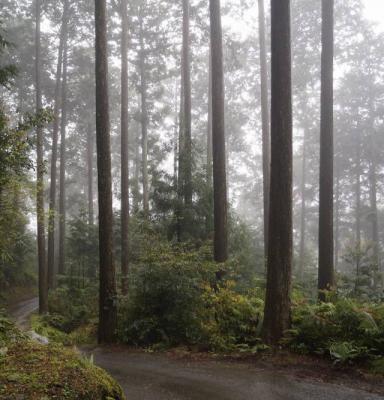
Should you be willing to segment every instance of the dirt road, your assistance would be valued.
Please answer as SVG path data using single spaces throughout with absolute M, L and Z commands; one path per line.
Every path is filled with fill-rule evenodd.
M 268 368 L 259 368 L 248 364 L 208 361 L 190 361 L 183 359 L 175 359 L 163 354 L 151 354 L 140 352 L 133 352 L 123 348 L 110 349 L 98 348 L 93 353 L 96 364 L 107 370 L 122 385 L 128 400 L 369 400 L 384 399 L 384 397 L 362 391 L 341 386 L 317 382 L 299 377 L 293 374 L 283 374 Z M 21 303 L 11 309 L 11 313 L 18 324 L 23 328 L 27 327 L 28 315 L 37 308 L 37 299 L 32 300 Z

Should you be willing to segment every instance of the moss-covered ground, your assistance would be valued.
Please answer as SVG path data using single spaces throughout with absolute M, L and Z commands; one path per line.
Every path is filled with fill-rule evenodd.
M 73 350 L 57 344 L 43 345 L 32 341 L 19 332 L 5 317 L 0 317 L 0 399 L 9 400 L 18 399 L 39 400 L 54 399 L 73 400 L 77 399 L 88 400 L 124 400 L 125 398 L 119 385 L 104 371 L 96 366 L 89 360 L 78 354 Z

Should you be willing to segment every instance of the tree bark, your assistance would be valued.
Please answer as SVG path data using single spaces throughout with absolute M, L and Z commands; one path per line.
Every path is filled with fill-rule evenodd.
M 121 22 L 122 26 L 121 39 L 121 260 L 122 282 L 122 293 L 126 296 L 128 289 L 129 252 L 129 161 L 128 112 L 128 13 L 127 0 L 121 0 Z
M 210 237 L 213 229 L 213 204 L 212 175 L 212 161 L 213 157 L 212 150 L 212 71 L 211 52 L 209 55 L 209 71 L 208 94 L 208 110 L 207 133 L 207 145 L 206 174 L 207 196 L 207 209 L 205 221 L 206 223 L 206 233 L 207 237 Z
M 135 145 L 134 166 L 134 184 L 132 188 L 133 196 L 133 210 L 135 214 L 138 213 L 139 209 L 139 187 L 140 165 L 141 165 L 140 158 L 139 150 L 140 144 L 140 133 L 138 129 L 135 138 Z
M 222 37 L 221 12 L 220 0 L 210 0 L 210 19 L 211 41 L 212 84 L 212 140 L 213 162 L 214 209 L 214 260 L 219 263 L 225 262 L 228 257 L 227 218 L 227 194 L 226 171 L 226 154 L 225 131 L 224 102 L 224 79 L 223 60 Z
M 190 10 L 189 0 L 183 0 L 183 35 L 182 58 L 183 90 L 184 101 L 183 102 L 183 130 L 184 136 L 182 152 L 182 157 L 183 181 L 184 201 L 187 214 L 190 214 L 190 210 L 192 206 L 192 148 L 191 125 L 191 88 L 190 65 L 190 47 L 189 43 L 190 27 L 190 18 L 189 14 Z M 184 222 L 184 230 L 188 230 L 188 223 L 192 222 L 187 218 Z
M 178 174 L 178 155 L 179 147 L 178 149 L 179 127 L 179 121 L 178 98 L 178 85 L 176 80 L 175 85 L 175 93 L 174 97 L 175 101 L 174 108 L 175 119 L 174 126 L 173 149 L 173 182 L 175 194 L 175 198 L 177 199 Z
M 290 0 L 271 0 L 271 38 L 272 49 L 271 54 L 272 72 L 271 79 L 272 85 L 271 94 L 271 167 L 268 252 L 267 265 L 267 282 L 263 329 L 263 336 L 266 343 L 275 344 L 282 338 L 284 331 L 290 327 L 291 319 L 290 309 L 291 303 L 290 299 L 292 262 L 292 111 L 291 64 L 290 13 Z
M 355 245 L 356 258 L 355 263 L 356 261 L 356 273 L 355 290 L 357 290 L 359 274 L 360 274 L 361 250 L 361 142 L 360 133 L 358 129 L 356 132 L 356 163 L 355 172 L 356 176 L 355 191 L 355 235 L 356 247 Z
M 67 115 L 67 77 L 68 55 L 68 45 L 65 41 L 63 51 L 63 77 L 61 95 L 62 93 L 61 105 L 62 105 L 61 128 L 60 159 L 60 188 L 59 211 L 59 253 L 58 270 L 60 275 L 65 274 L 65 247 L 66 225 L 66 184 L 65 180 L 66 168 L 66 137 Z
M 143 195 L 143 208 L 145 217 L 149 217 L 149 199 L 148 176 L 148 119 L 147 96 L 146 63 L 146 55 L 145 54 L 143 25 L 142 8 L 140 8 L 139 19 L 139 24 L 140 58 L 139 62 L 140 64 L 140 86 L 141 100 L 141 111 L 142 147 L 142 173 Z
M 339 235 L 340 237 L 340 162 L 338 156 L 336 159 L 336 181 L 335 204 L 335 265 L 334 263 L 336 272 L 337 271 L 339 263 L 340 244 L 340 240 Z
M 377 196 L 377 155 L 375 135 L 375 123 L 374 112 L 375 108 L 373 91 L 371 86 L 369 93 L 369 108 L 372 115 L 371 115 L 369 127 L 371 131 L 369 138 L 370 151 L 369 174 L 370 202 L 372 229 L 371 234 L 373 245 L 373 260 L 375 272 L 374 275 L 373 284 L 376 288 L 378 274 L 380 267 L 380 251 L 379 236 L 378 219 Z M 374 82 L 373 76 L 370 82 Z
M 372 133 L 370 138 L 371 142 L 371 160 L 369 164 L 369 174 L 370 196 L 370 204 L 371 212 L 372 230 L 373 254 L 373 259 L 376 269 L 378 269 L 380 264 L 379 251 L 379 241 L 378 220 L 377 197 L 377 163 L 376 146 L 374 138 L 374 133 Z
M 88 225 L 94 225 L 94 204 L 93 181 L 93 161 L 94 143 L 92 123 L 89 123 L 87 129 L 87 177 L 88 183 L 87 181 L 88 199 Z
M 37 221 L 37 234 L 38 256 L 39 290 L 39 314 L 48 312 L 48 277 L 45 242 L 44 189 L 44 165 L 43 132 L 43 128 L 39 125 L 36 130 L 37 141 L 36 145 L 37 151 L 37 176 L 36 199 Z M 35 50 L 35 58 L 36 112 L 40 112 L 42 108 L 41 75 L 41 32 L 40 28 L 41 24 L 41 0 L 36 0 L 35 6 L 36 10 Z
M 308 131 L 306 126 L 303 133 L 303 149 L 302 160 L 301 193 L 301 210 L 300 233 L 300 244 L 299 267 L 299 277 L 301 281 L 303 281 L 304 275 L 305 262 L 306 228 L 306 179 L 307 157 L 307 139 Z
M 112 194 L 110 139 L 109 105 L 108 92 L 108 66 L 106 4 L 106 0 L 95 0 L 95 46 L 96 60 L 95 67 L 96 89 L 96 127 L 97 149 L 98 181 L 99 216 L 99 245 L 100 267 L 99 324 L 98 337 L 99 343 L 110 343 L 115 342 L 117 322 L 116 295 L 115 271 L 113 259 L 113 227 Z
M 179 121 L 178 144 L 179 151 L 178 152 L 178 169 L 177 192 L 176 217 L 176 231 L 177 241 L 180 242 L 182 241 L 182 235 L 183 215 L 184 207 L 183 196 L 184 188 L 183 188 L 185 180 L 184 179 L 183 160 L 184 138 L 184 78 L 183 73 L 181 73 L 180 86 L 180 102 Z
M 60 98 L 61 92 L 60 88 L 61 84 L 63 57 L 63 50 L 64 44 L 67 40 L 68 7 L 68 0 L 64 1 L 60 39 L 58 53 L 58 59 L 56 73 L 56 78 L 54 110 L 54 118 L 52 136 L 52 147 L 51 166 L 50 189 L 49 215 L 48 228 L 48 278 L 49 288 L 53 288 L 55 284 L 55 230 L 56 208 L 57 169 L 58 147 L 58 138 L 60 119 L 60 106 L 61 100 Z
M 319 260 L 318 283 L 319 295 L 320 299 L 324 299 L 324 290 L 331 290 L 334 286 L 334 270 L 333 211 L 333 99 L 333 65 L 334 43 L 334 0 L 322 0 L 322 41 L 321 72 L 321 117 L 320 140 L 320 183 L 319 206 Z
M 261 97 L 262 129 L 262 142 L 263 164 L 263 191 L 264 213 L 264 257 L 267 258 L 268 246 L 268 229 L 269 219 L 268 215 L 269 211 L 270 172 L 270 119 L 269 112 L 268 89 L 267 55 L 266 52 L 265 23 L 264 0 L 258 0 L 259 18 L 259 34 L 260 56 L 260 75 Z

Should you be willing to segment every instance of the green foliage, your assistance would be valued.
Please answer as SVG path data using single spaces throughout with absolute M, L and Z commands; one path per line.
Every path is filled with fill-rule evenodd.
M 350 362 L 357 359 L 382 357 L 384 353 L 384 319 L 383 306 L 372 303 L 365 304 L 344 298 L 338 298 L 331 302 L 311 304 L 305 301 L 293 307 L 293 327 L 287 340 L 291 348 L 297 351 L 305 353 L 313 353 L 329 355 L 338 363 Z
M 0 349 L 5 348 L 11 344 L 9 343 L 12 343 L 20 339 L 24 338 L 24 336 L 7 317 L 4 312 L 0 309 Z M 0 356 L 1 358 L 1 353 Z
M 66 333 L 70 333 L 82 326 L 89 324 L 97 318 L 98 308 L 98 291 L 97 285 L 90 285 L 83 289 L 81 288 L 63 286 L 49 293 L 49 314 L 45 316 L 43 322 L 53 327 Z
M 69 235 L 67 239 L 67 249 L 70 275 L 80 278 L 86 277 L 88 278 L 92 278 L 96 277 L 98 266 L 98 227 L 95 225 L 91 225 L 88 223 L 86 214 L 83 211 L 78 218 L 75 218 L 69 221 Z
M 201 311 L 203 339 L 210 349 L 217 351 L 239 350 L 256 352 L 263 349 L 260 340 L 260 333 L 262 324 L 264 303 L 258 291 L 251 291 L 239 294 L 236 290 L 236 285 L 234 281 L 225 281 L 215 289 L 206 285 L 205 290 L 203 295 L 204 307 Z
M 107 399 L 124 400 L 124 396 L 121 388 L 107 373 L 95 366 L 90 361 L 74 352 L 59 345 L 53 344 L 43 346 L 28 339 L 23 335 L 8 321 L 0 316 L 0 336 L 2 341 L 5 335 L 6 351 L 0 353 L 0 398 L 27 398 L 33 400 L 48 398 L 57 398 L 71 400 L 79 399 L 90 400 L 103 400 Z
M 9 87 L 10 84 L 12 80 L 16 76 L 17 72 L 17 68 L 13 65 L 7 65 L 3 66 L 0 66 L 0 86 Z M 11 46 L 11 44 L 6 38 L 5 40 L 4 33 L 2 27 L 2 23 L 0 20 L 0 56 L 2 56 L 5 51 Z
M 210 244 L 197 248 L 191 244 L 173 245 L 166 242 L 158 242 L 147 249 L 138 264 L 131 267 L 129 296 L 121 301 L 119 324 L 119 337 L 124 342 L 141 346 L 160 345 L 168 346 L 182 344 L 198 345 L 207 349 L 223 351 L 234 350 L 238 344 L 245 344 L 251 347 L 257 345 L 263 303 L 260 299 L 260 293 L 252 292 L 242 293 L 238 292 L 233 278 L 238 272 L 234 263 L 222 266 L 226 276 L 222 282 L 216 282 L 217 265 L 212 262 Z
M 139 264 L 132 266 L 129 281 L 129 298 L 124 299 L 120 312 L 120 336 L 123 341 L 140 345 L 147 345 L 162 342 L 170 345 L 175 344 L 198 341 L 200 330 L 200 323 L 197 311 L 203 307 L 202 296 L 205 284 L 214 283 L 216 267 L 210 259 L 210 249 L 206 247 L 198 251 L 185 245 L 174 245 L 160 242 L 147 247 L 147 252 L 143 254 Z
M 360 347 L 356 346 L 353 342 L 336 342 L 331 344 L 329 348 L 329 352 L 331 356 L 334 360 L 335 364 L 340 363 L 342 364 L 349 363 L 361 358 L 366 358 L 369 350 L 367 347 Z
M 6 300 L 3 296 L 8 295 L 10 289 L 23 286 L 23 287 L 32 286 L 35 282 L 35 238 L 26 228 L 27 221 L 26 216 L 27 211 L 21 207 L 21 200 L 26 196 L 21 189 L 20 182 L 16 179 L 3 186 L 3 190 L 0 194 L 0 296 L 0 301 Z
M 50 343 L 58 343 L 66 346 L 90 344 L 96 344 L 96 335 L 97 327 L 96 323 L 89 323 L 85 325 L 82 325 L 68 332 L 62 330 L 66 327 L 62 317 L 58 315 L 51 315 L 47 314 L 42 316 L 38 315 L 33 315 L 31 319 L 32 329 L 41 336 L 48 338 Z
M 6 104 L 0 103 L 0 286 L 2 293 L 11 286 L 31 284 L 31 257 L 33 240 L 25 228 L 28 222 L 26 216 L 29 210 L 23 209 L 22 204 L 26 204 L 27 194 L 25 188 L 29 185 L 25 174 L 34 167 L 31 154 L 34 144 L 34 139 L 29 133 L 33 128 L 44 125 L 51 120 L 51 111 L 42 109 L 38 114 L 31 114 L 19 115 L 10 113 Z M 16 75 L 16 69 L 13 65 L 0 66 L 0 85 L 12 91 L 11 81 Z M 10 42 L 6 39 L 0 22 L 0 57 L 10 46 Z
M 339 282 L 340 290 L 346 295 L 354 297 L 364 301 L 379 300 L 383 298 L 383 289 L 382 284 L 383 280 L 383 276 L 380 271 L 374 256 L 374 243 L 369 241 L 365 241 L 357 245 L 347 247 L 343 258 L 347 265 L 349 270 L 355 271 L 353 275 L 349 274 L 344 274 L 340 277 Z

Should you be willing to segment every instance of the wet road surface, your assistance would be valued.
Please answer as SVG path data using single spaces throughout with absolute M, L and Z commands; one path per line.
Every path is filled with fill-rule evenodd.
M 384 397 L 353 389 L 331 384 L 322 383 L 283 374 L 271 370 L 258 368 L 250 365 L 212 361 L 190 361 L 173 359 L 164 354 L 154 354 L 139 352 L 133 352 L 127 349 L 110 349 L 99 348 L 92 351 L 95 363 L 109 372 L 120 384 L 124 390 L 128 400 L 369 400 L 384 399 Z M 10 309 L 10 313 L 18 325 L 23 329 L 28 329 L 28 316 L 39 307 L 37 299 L 32 299 L 18 304 Z

